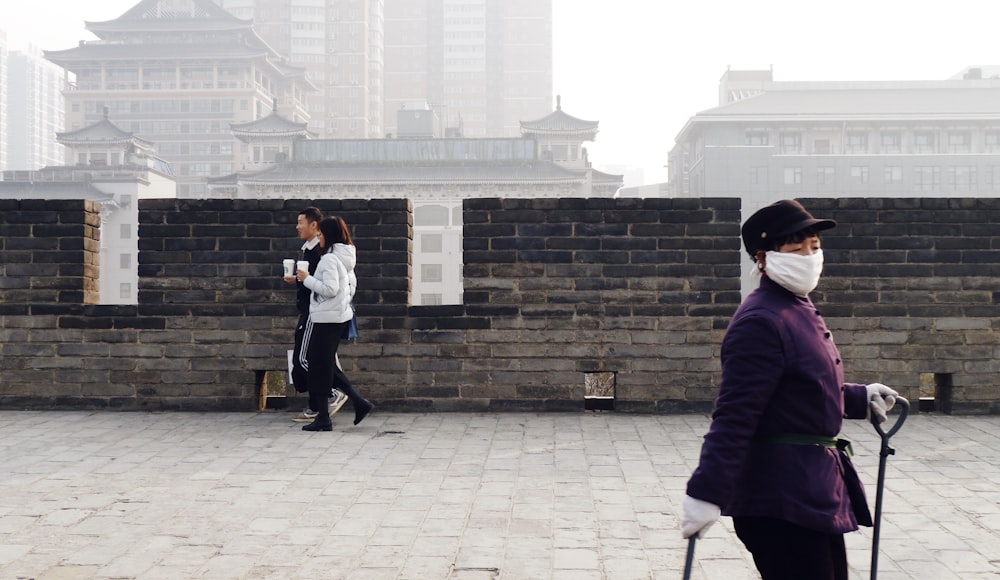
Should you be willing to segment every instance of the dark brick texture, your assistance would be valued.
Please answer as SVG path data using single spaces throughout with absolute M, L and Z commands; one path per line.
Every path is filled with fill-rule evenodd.
M 616 411 L 681 412 L 709 410 L 719 381 L 719 347 L 728 320 L 740 302 L 740 201 L 738 199 L 474 199 L 464 204 L 464 305 L 409 307 L 413 215 L 408 200 L 140 200 L 139 305 L 96 306 L 99 212 L 95 205 L 81 201 L 0 200 L 0 408 L 102 408 L 132 410 L 255 410 L 261 371 L 283 369 L 295 322 L 294 290 L 281 280 L 281 259 L 295 256 L 299 245 L 294 228 L 298 210 L 312 204 L 351 223 L 359 251 L 357 307 L 362 340 L 342 348 L 342 361 L 356 385 L 383 408 L 394 410 L 583 410 L 586 372 L 616 372 Z M 1000 317 L 1000 199 L 803 199 L 813 213 L 841 223 L 823 236 L 827 268 L 813 297 L 837 336 L 849 381 L 890 383 L 912 399 L 933 394 L 935 381 L 948 376 L 955 386 L 949 404 L 957 412 L 1000 412 Z

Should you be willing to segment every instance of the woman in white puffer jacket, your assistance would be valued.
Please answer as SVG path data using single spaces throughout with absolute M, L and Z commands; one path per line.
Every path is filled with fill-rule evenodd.
M 375 407 L 355 390 L 336 362 L 337 349 L 354 314 L 352 303 L 357 284 L 354 268 L 356 264 L 356 249 L 345 221 L 336 216 L 323 219 L 320 223 L 320 243 L 324 252 L 313 276 L 302 270 L 297 271 L 298 278 L 312 293 L 309 315 L 304 334 L 300 360 L 307 373 L 309 408 L 319 410 L 314 422 L 302 427 L 306 431 L 332 431 L 332 422 L 326 402 L 333 384 L 350 399 L 355 410 L 355 425 L 361 422 Z

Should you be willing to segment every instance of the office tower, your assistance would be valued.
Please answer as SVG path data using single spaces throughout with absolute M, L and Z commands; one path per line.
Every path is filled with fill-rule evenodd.
M 50 165 L 61 165 L 64 161 L 64 148 L 57 142 L 56 133 L 62 131 L 64 122 L 63 93 L 66 87 L 65 70 L 45 60 L 40 50 L 30 45 L 26 51 L 12 51 L 8 53 L 6 99 L 7 104 L 6 161 L 7 168 L 16 170 L 35 169 Z
M 0 170 L 7 169 L 7 144 L 6 146 L 8 128 L 7 123 L 7 69 L 8 59 L 6 33 L 0 29 Z
M 319 89 L 307 96 L 310 130 L 323 138 L 375 138 L 383 136 L 382 114 L 383 38 L 383 0 L 214 0 L 236 17 L 253 21 L 255 30 L 269 45 L 295 65 L 306 69 L 308 79 Z
M 515 137 L 520 135 L 520 120 L 541 118 L 552 110 L 552 0 L 385 0 L 385 111 L 383 118 L 387 133 L 398 134 L 397 117 L 400 110 L 428 105 L 440 120 L 439 135 L 462 134 L 467 137 Z

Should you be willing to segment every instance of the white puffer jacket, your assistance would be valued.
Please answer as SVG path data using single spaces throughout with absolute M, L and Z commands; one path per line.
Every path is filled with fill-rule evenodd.
M 350 321 L 354 314 L 351 304 L 357 285 L 357 280 L 354 270 L 356 263 L 356 250 L 353 245 L 341 244 L 334 244 L 332 250 L 322 256 L 314 274 L 307 277 L 302 283 L 312 291 L 309 313 L 310 320 L 315 323 L 338 323 Z

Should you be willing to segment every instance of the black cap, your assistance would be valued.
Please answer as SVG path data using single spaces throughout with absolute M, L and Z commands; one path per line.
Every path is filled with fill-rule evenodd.
M 749 217 L 743 225 L 741 231 L 745 248 L 751 257 L 755 257 L 756 251 L 771 249 L 773 240 L 810 228 L 818 231 L 832 228 L 836 226 L 836 221 L 816 218 L 803 207 L 797 200 L 781 200 L 759 210 Z

